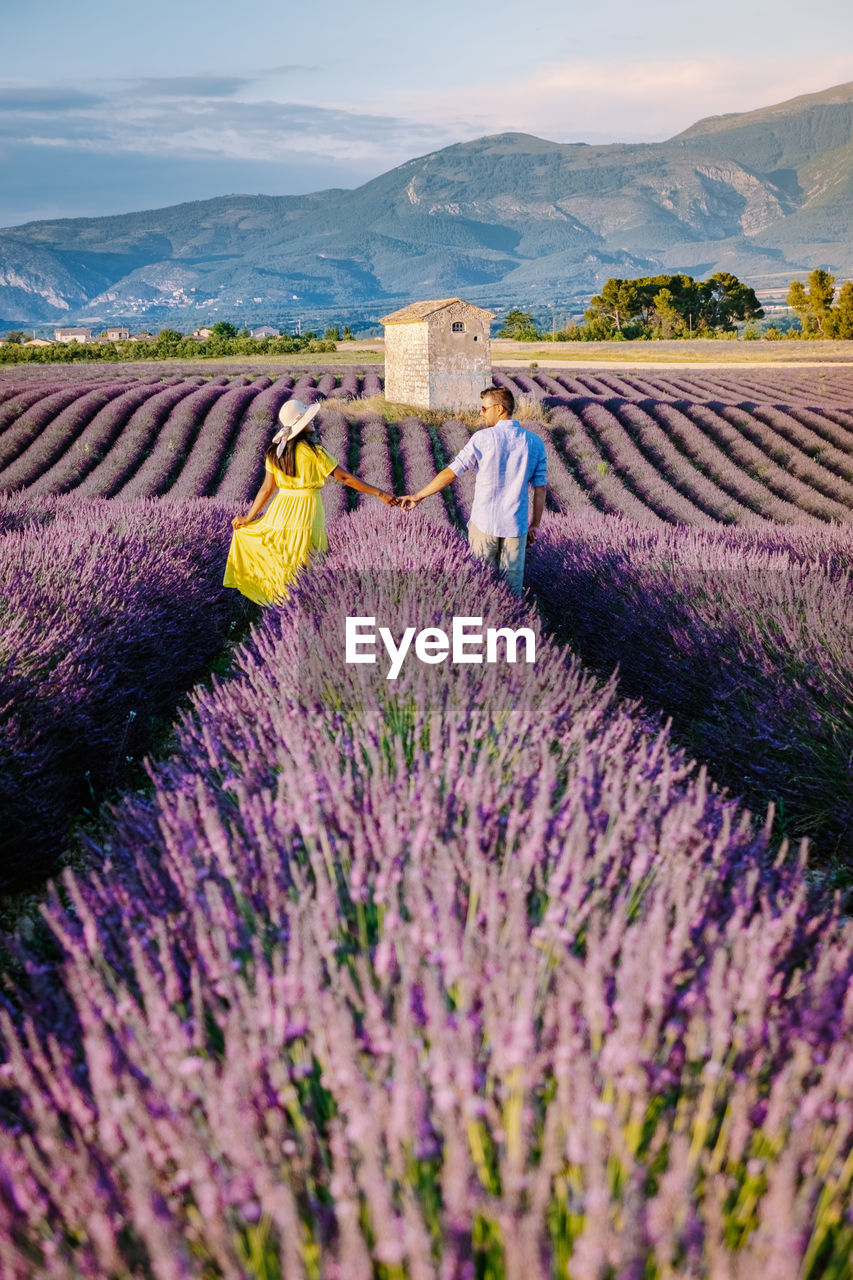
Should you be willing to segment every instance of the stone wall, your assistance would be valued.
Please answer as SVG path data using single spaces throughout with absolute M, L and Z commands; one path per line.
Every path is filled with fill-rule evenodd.
M 429 367 L 429 345 L 428 322 L 419 322 L 387 325 L 385 329 L 385 397 L 387 401 L 414 405 L 420 407 L 429 407 L 430 374 Z
M 491 384 L 491 359 L 488 321 L 477 311 L 462 302 L 443 309 L 429 318 L 429 407 L 459 410 L 480 409 L 480 391 Z M 464 325 L 462 332 L 453 330 L 454 323 Z

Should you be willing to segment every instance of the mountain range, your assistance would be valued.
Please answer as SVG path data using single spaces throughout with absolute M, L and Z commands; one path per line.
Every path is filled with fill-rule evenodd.
M 232 195 L 131 214 L 32 222 L 0 231 L 0 316 L 6 323 L 70 323 L 88 318 L 187 325 L 218 319 L 283 322 L 294 315 L 359 312 L 372 315 L 417 298 L 460 295 L 487 306 L 522 304 L 535 311 L 550 303 L 579 308 L 606 278 L 684 271 L 698 278 L 719 270 L 733 271 L 766 301 L 784 297 L 789 281 L 823 265 L 842 279 L 853 277 L 853 82 L 754 111 L 707 118 L 662 143 L 601 145 L 555 143 L 522 133 L 504 133 L 450 146 L 400 165 L 354 190 L 333 189 L 302 196 Z

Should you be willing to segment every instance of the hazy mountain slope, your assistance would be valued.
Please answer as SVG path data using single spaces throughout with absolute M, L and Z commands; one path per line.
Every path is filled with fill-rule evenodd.
M 818 155 L 849 143 L 853 130 L 853 81 L 815 94 L 801 96 L 782 103 L 753 111 L 703 119 L 672 139 L 669 145 L 681 143 L 708 153 L 723 154 L 753 171 L 768 175 L 799 170 Z
M 843 278 L 853 275 L 853 83 L 752 112 L 703 120 L 667 142 L 650 145 L 558 144 L 518 132 L 502 134 L 452 146 L 407 162 L 353 191 L 332 190 L 301 197 L 232 196 L 113 217 L 38 222 L 0 232 L 0 317 L 24 322 L 89 315 L 130 318 L 187 312 L 184 323 L 226 313 L 273 318 L 314 306 L 352 306 L 464 291 L 474 299 L 500 301 L 570 298 L 593 290 L 609 275 L 684 269 L 700 275 L 718 269 L 732 270 L 760 288 L 824 264 Z

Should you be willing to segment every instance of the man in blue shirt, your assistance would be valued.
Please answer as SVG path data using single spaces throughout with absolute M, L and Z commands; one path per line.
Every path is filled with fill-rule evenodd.
M 468 540 L 473 555 L 491 563 L 505 576 L 512 591 L 521 595 L 526 547 L 533 543 L 545 506 L 546 457 L 543 441 L 511 416 L 515 407 L 514 397 L 507 388 L 490 387 L 481 392 L 481 416 L 486 430 L 477 431 L 447 467 L 417 493 L 400 499 L 400 506 L 409 511 L 425 498 L 440 491 L 472 466 L 477 470 L 474 498 L 468 525 Z M 533 510 L 528 523 L 528 485 L 533 486 Z

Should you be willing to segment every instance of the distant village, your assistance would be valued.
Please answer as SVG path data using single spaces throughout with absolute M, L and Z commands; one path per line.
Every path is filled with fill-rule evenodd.
M 52 346 L 54 342 L 65 343 L 87 343 L 126 341 L 145 343 L 156 341 L 156 336 L 147 331 L 132 334 L 127 327 L 111 327 L 95 334 L 91 328 L 81 327 L 56 327 L 53 340 L 35 337 L 19 344 L 23 346 L 36 347 Z M 282 336 L 282 331 L 270 326 L 261 326 L 248 331 L 248 336 L 258 339 Z M 186 336 L 199 342 L 204 342 L 213 335 L 213 328 L 203 327 Z M 0 338 L 0 345 L 4 345 L 5 339 Z

